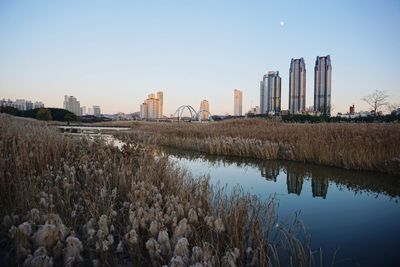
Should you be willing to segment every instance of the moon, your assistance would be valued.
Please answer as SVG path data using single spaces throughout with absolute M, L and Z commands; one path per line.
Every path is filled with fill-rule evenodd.
M 280 21 L 280 26 L 284 26 L 284 21 Z

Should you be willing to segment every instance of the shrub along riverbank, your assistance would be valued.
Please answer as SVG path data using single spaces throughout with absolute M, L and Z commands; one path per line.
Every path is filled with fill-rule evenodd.
M 330 123 L 308 124 L 297 124 L 267 121 L 260 119 L 242 119 L 204 124 L 188 123 L 139 123 L 132 125 L 132 131 L 118 134 L 118 138 L 125 141 L 134 140 L 146 143 L 198 151 L 214 155 L 236 156 L 263 159 L 277 159 L 297 161 L 338 167 L 359 170 L 377 171 L 400 175 L 400 124 L 396 123 L 391 124 L 377 123 L 364 124 L 356 123 Z
M 59 121 L 75 121 L 78 117 L 73 113 L 67 110 L 58 108 L 39 108 L 27 110 L 20 110 L 13 107 L 2 107 L 4 106 L 0 107 L 0 113 L 4 113 L 20 117 L 32 118 L 41 120 L 52 121 L 50 120 Z
M 83 265 L 106 266 L 126 265 L 143 266 L 160 266 L 166 264 L 173 266 L 276 266 L 311 266 L 315 264 L 309 245 L 309 238 L 303 231 L 301 223 L 296 220 L 289 224 L 277 224 L 277 206 L 275 201 L 262 202 L 255 197 L 243 194 L 237 189 L 230 197 L 219 190 L 212 190 L 206 178 L 193 178 L 185 171 L 174 166 L 164 158 L 154 158 L 144 148 L 130 141 L 120 150 L 100 140 L 95 141 L 65 136 L 43 123 L 16 119 L 10 116 L 0 114 L 0 219 L 0 261 L 1 265 L 48 266 L 55 265 L 76 266 Z

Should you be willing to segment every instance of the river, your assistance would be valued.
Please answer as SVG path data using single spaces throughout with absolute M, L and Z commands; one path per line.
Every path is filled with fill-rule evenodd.
M 161 148 L 161 154 L 166 156 L 172 161 L 188 170 L 195 176 L 209 175 L 212 186 L 224 186 L 228 192 L 238 185 L 246 192 L 257 195 L 264 199 L 274 196 L 278 199 L 279 203 L 278 215 L 281 222 L 290 222 L 297 213 L 311 235 L 312 249 L 316 251 L 322 249 L 324 262 L 322 266 L 331 266 L 333 254 L 337 252 L 334 266 L 342 267 L 359 266 L 371 267 L 380 266 L 391 267 L 400 266 L 400 178 L 387 175 L 381 173 L 353 171 L 337 168 L 285 161 L 266 161 L 232 157 L 218 157 L 174 149 Z M 86 135 L 90 138 L 102 137 L 107 143 L 121 148 L 124 143 L 110 135 L 76 134 L 80 136 Z
M 195 176 L 204 175 L 209 175 L 211 184 L 225 186 L 229 192 L 234 186 L 239 185 L 246 191 L 266 199 L 275 194 L 279 202 L 278 216 L 283 222 L 291 220 L 296 212 L 300 212 L 300 217 L 311 236 L 312 248 L 316 250 L 322 248 L 325 261 L 324 266 L 330 266 L 333 253 L 337 250 L 336 262 L 335 266 L 400 266 L 400 248 L 399 244 L 400 236 L 400 178 L 377 173 L 353 171 L 293 162 L 251 160 L 239 158 L 207 156 L 191 152 L 169 149 L 163 149 L 163 153 L 173 161 L 191 171 Z

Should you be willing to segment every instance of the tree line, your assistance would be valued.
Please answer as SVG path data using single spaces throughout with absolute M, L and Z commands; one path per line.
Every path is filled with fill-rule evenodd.
M 33 118 L 41 120 L 49 121 L 53 120 L 58 121 L 73 121 L 77 120 L 77 116 L 73 113 L 67 110 L 58 108 L 39 108 L 27 110 L 20 110 L 13 107 L 8 107 L 10 106 L 2 107 L 4 106 L 0 107 L 0 111 L 1 113 L 5 113 L 16 116 L 23 117 Z

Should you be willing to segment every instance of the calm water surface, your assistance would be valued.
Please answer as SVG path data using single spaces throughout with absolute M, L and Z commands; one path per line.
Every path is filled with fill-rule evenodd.
M 331 259 L 334 250 L 338 248 L 336 266 L 400 266 L 400 178 L 392 177 L 382 174 L 342 170 L 342 169 L 288 162 L 247 160 L 238 158 L 230 158 L 212 157 L 178 150 L 164 149 L 164 153 L 168 155 L 170 159 L 185 167 L 195 175 L 209 175 L 211 183 L 226 186 L 229 190 L 239 184 L 244 190 L 258 195 L 263 198 L 267 198 L 275 193 L 279 201 L 279 218 L 284 221 L 293 218 L 295 212 L 300 210 L 300 217 L 311 234 L 312 245 L 313 249 L 322 248 L 326 259 Z M 323 265 L 329 265 L 330 261 Z

